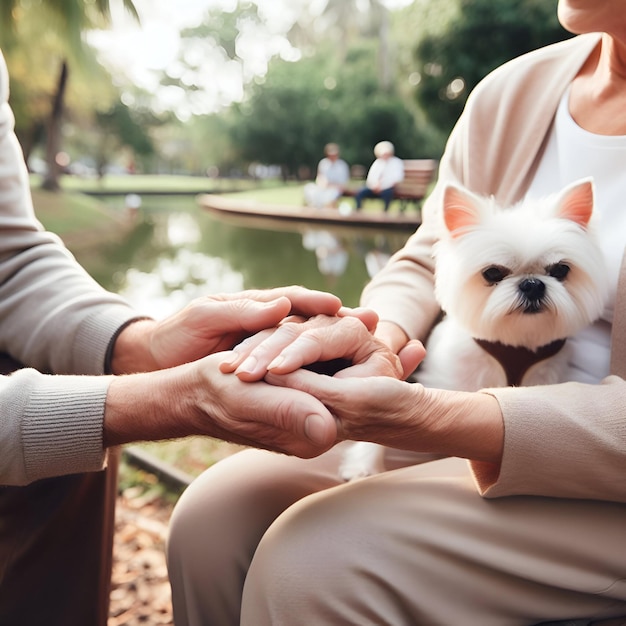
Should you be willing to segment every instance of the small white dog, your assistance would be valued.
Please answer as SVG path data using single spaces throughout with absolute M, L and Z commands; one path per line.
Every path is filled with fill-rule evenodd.
M 434 328 L 426 344 L 427 355 L 415 374 L 417 381 L 428 387 L 469 391 L 489 387 L 559 383 L 568 380 L 568 351 L 565 339 L 599 318 L 604 309 L 608 286 L 603 254 L 592 232 L 593 186 L 591 179 L 583 179 L 540 201 L 526 201 L 504 211 L 490 198 L 480 197 L 460 187 L 449 186 L 444 190 L 443 205 L 444 236 L 435 246 L 435 293 L 445 316 Z M 340 469 L 341 478 L 349 480 L 377 473 L 383 469 L 382 447 L 366 442 L 358 442 L 349 447 Z

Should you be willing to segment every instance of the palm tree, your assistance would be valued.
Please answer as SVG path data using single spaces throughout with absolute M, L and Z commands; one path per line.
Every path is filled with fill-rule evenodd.
M 90 57 L 90 53 L 82 38 L 83 32 L 96 27 L 102 28 L 111 25 L 111 0 L 49 0 L 25 3 L 20 0 L 1 0 L 0 5 L 0 38 L 7 49 L 19 45 L 38 45 L 34 41 L 22 42 L 20 35 L 20 24 L 37 21 L 45 28 L 48 34 L 52 31 L 62 52 L 59 62 L 59 69 L 46 128 L 47 132 L 46 149 L 47 173 L 41 186 L 47 189 L 55 191 L 59 189 L 60 166 L 57 162 L 61 140 L 61 124 L 63 116 L 65 97 L 69 74 L 70 62 L 85 63 Z M 139 22 L 139 17 L 132 0 L 120 0 L 127 12 Z

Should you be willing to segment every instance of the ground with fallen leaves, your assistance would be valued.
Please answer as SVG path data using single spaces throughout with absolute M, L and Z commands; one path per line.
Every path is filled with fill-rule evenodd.
M 164 548 L 168 524 L 173 504 L 158 493 L 141 493 L 141 488 L 129 487 L 121 492 L 118 498 L 116 512 L 116 525 L 110 606 L 108 626 L 142 626 L 173 625 L 170 587 L 168 580 Z

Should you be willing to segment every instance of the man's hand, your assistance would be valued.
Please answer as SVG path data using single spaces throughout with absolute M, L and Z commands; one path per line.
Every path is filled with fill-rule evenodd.
M 266 382 L 244 383 L 234 375 L 220 373 L 219 366 L 225 355 L 219 353 L 184 365 L 164 370 L 112 378 L 107 397 L 104 419 L 104 442 L 106 447 L 135 441 L 171 439 L 191 435 L 205 435 L 244 445 L 249 445 L 308 458 L 320 454 L 333 446 L 337 439 L 336 422 L 326 407 L 316 398 L 295 389 L 273 387 Z
M 334 295 L 297 286 L 265 290 L 252 290 L 231 294 L 218 294 L 196 299 L 177 313 L 159 322 L 145 320 L 132 323 L 122 331 L 116 342 L 112 359 L 112 373 L 128 373 L 168 368 L 198 359 L 212 353 L 229 349 L 250 335 L 267 328 L 275 327 L 281 320 L 290 315 L 310 316 L 319 314 L 336 315 L 341 307 L 341 300 Z

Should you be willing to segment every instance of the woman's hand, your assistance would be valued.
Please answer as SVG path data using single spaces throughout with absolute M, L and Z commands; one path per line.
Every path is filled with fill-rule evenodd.
M 309 290 L 298 286 L 291 286 L 267 290 L 252 290 L 231 294 L 218 294 L 196 299 L 177 313 L 159 322 L 150 320 L 138 321 L 126 327 L 116 341 L 112 358 L 112 373 L 128 373 L 167 368 L 195 360 L 216 352 L 230 349 L 246 337 L 264 329 L 274 327 L 288 315 L 310 316 L 319 314 L 336 315 L 341 307 L 340 299 L 329 293 Z
M 450 456 L 458 456 L 499 466 L 503 449 L 504 433 L 502 414 L 497 399 L 486 393 L 473 393 L 432 389 L 387 377 L 351 378 L 330 377 L 303 370 L 284 375 L 268 374 L 266 380 L 274 385 L 296 389 L 310 394 L 320 400 L 336 418 L 339 438 L 377 442 L 387 446 L 419 452 L 426 452 Z
M 356 309 L 333 317 L 321 315 L 306 320 L 287 318 L 278 328 L 262 332 L 248 339 L 234 349 L 230 359 L 222 365 L 222 372 L 234 371 L 241 380 L 249 381 L 260 380 L 269 372 L 280 374 L 291 372 L 303 366 L 327 363 L 331 366 L 341 359 L 344 368 L 334 374 L 339 377 L 380 375 L 402 378 L 412 372 L 423 357 L 423 348 L 420 342 L 409 342 L 402 351 L 402 359 L 372 335 L 378 317 L 369 309 Z

